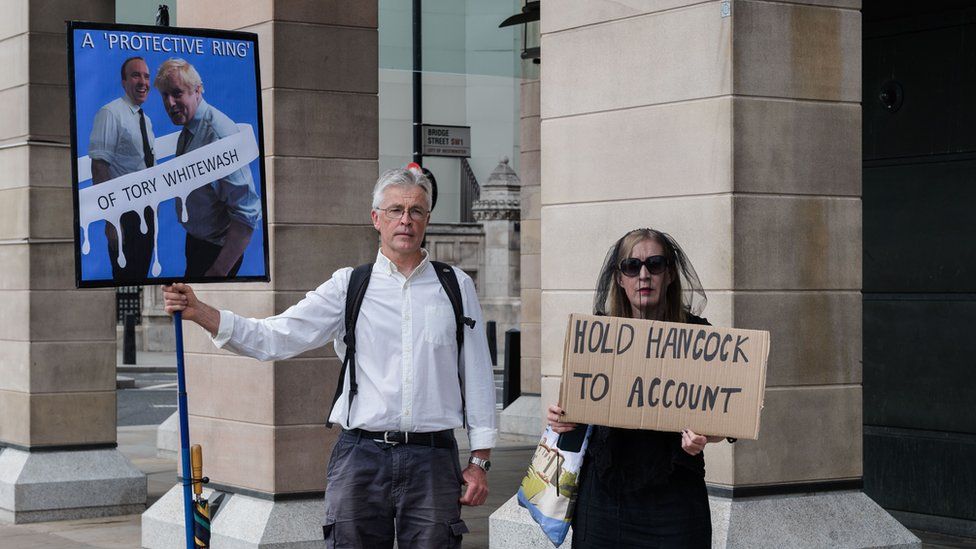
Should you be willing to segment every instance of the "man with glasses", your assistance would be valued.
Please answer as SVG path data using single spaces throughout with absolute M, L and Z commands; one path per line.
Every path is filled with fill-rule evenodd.
M 380 236 L 380 249 L 372 265 L 354 334 L 356 344 L 354 368 L 359 376 L 358 391 L 352 391 L 348 376 L 339 382 L 345 387 L 330 414 L 330 420 L 343 426 L 329 463 L 323 530 L 329 547 L 392 547 L 395 538 L 400 548 L 458 548 L 466 528 L 460 517 L 460 505 L 482 505 L 486 499 L 490 449 L 496 440 L 494 385 L 486 337 L 480 326 L 482 316 L 472 279 L 458 269 L 450 266 L 459 284 L 464 314 L 475 322 L 463 326 L 464 344 L 459 351 L 453 306 L 422 244 L 430 217 L 431 183 L 416 164 L 382 173 L 374 187 L 371 219 Z M 338 356 L 346 355 L 345 317 L 347 294 L 353 269 L 345 267 L 283 314 L 261 320 L 243 318 L 228 311 L 218 311 L 196 299 L 190 287 L 182 284 L 163 287 L 167 312 L 182 311 L 185 319 L 195 321 L 211 333 L 216 346 L 263 360 L 282 360 L 333 341 Z M 465 469 L 460 470 L 453 430 L 466 424 L 472 452 Z

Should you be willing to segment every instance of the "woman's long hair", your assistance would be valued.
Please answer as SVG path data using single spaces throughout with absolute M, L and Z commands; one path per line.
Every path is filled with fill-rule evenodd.
M 630 231 L 619 239 L 609 250 L 598 280 L 593 310 L 594 314 L 623 317 L 633 317 L 632 308 L 624 289 L 618 282 L 620 262 L 629 257 L 634 247 L 644 240 L 656 241 L 662 248 L 666 259 L 670 282 L 658 305 L 661 316 L 660 320 L 672 322 L 686 322 L 689 314 L 698 315 L 703 311 L 707 302 L 707 298 L 697 275 L 690 261 L 679 246 L 668 234 L 649 228 L 642 228 Z

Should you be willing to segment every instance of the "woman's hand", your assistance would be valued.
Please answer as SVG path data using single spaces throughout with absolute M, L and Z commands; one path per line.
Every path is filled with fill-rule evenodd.
M 699 435 L 686 428 L 681 431 L 682 438 L 681 447 L 687 454 L 695 456 L 701 453 L 704 449 L 707 443 L 714 441 L 703 435 Z
M 574 430 L 578 425 L 574 423 L 562 422 L 561 419 L 565 412 L 557 405 L 553 404 L 548 409 L 547 417 L 549 426 L 551 427 L 553 431 L 560 434 Z

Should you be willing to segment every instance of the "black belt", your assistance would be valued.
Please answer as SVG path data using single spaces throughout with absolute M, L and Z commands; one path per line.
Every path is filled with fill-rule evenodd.
M 359 436 L 359 437 L 389 444 L 406 444 L 428 446 L 439 448 L 453 449 L 455 442 L 454 436 L 452 430 L 446 430 L 426 433 L 393 431 L 377 432 L 360 429 L 349 429 L 344 431 L 354 436 Z

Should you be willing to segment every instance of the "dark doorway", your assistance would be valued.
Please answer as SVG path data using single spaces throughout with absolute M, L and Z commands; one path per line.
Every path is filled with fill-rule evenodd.
M 866 1 L 863 5 L 863 327 L 864 492 L 911 528 L 976 537 L 976 334 L 971 333 L 976 327 L 976 7 L 973 2 Z

